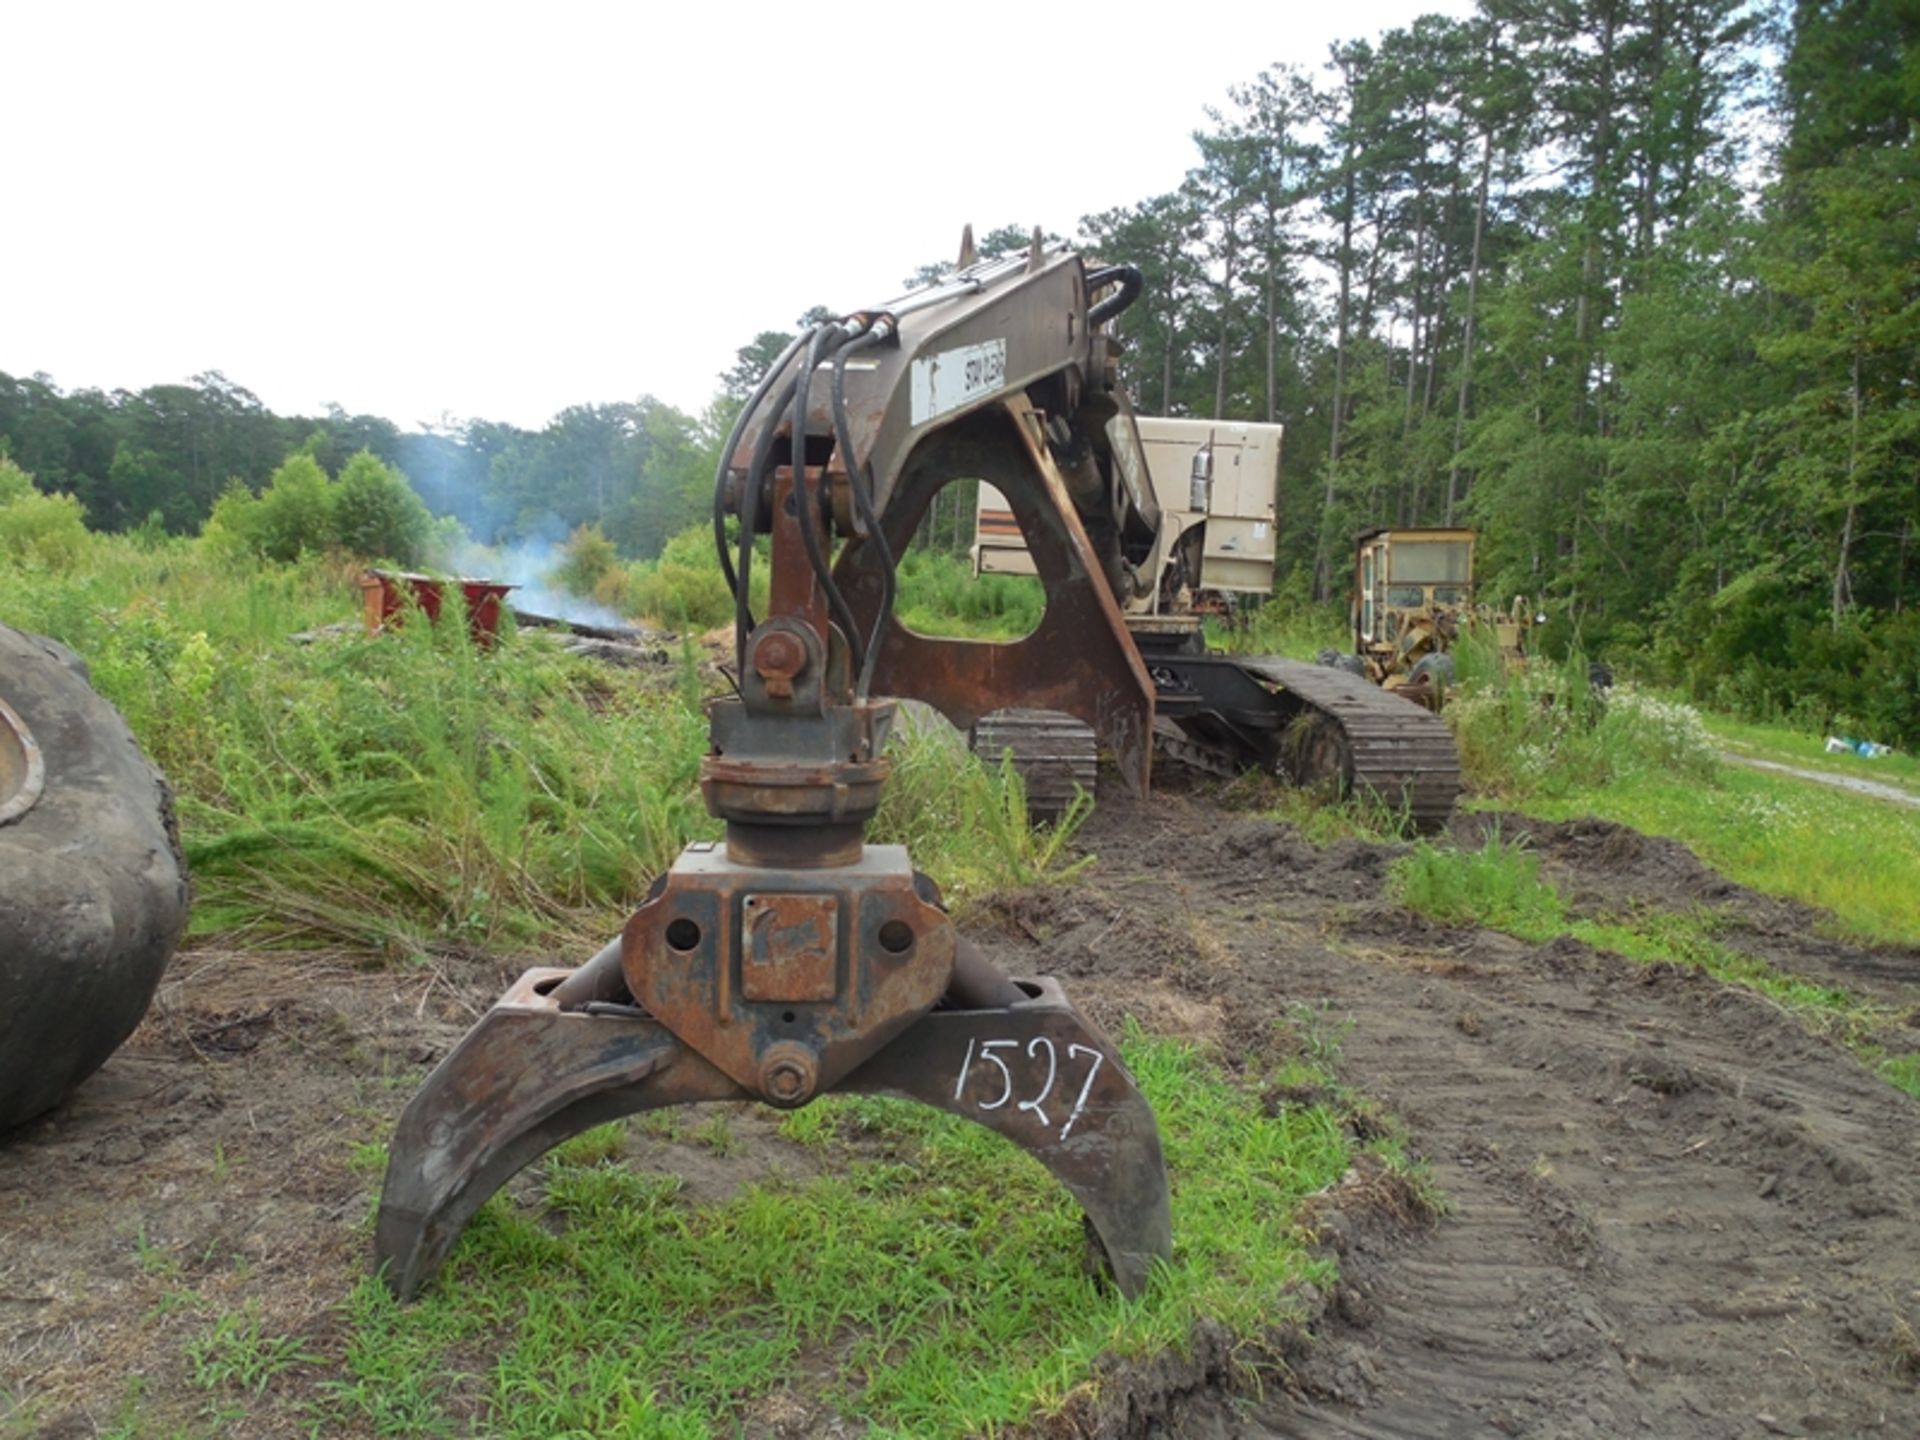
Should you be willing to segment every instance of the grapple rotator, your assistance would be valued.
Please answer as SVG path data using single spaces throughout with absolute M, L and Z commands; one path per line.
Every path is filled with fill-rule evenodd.
M 848 354 L 900 348 L 899 321 L 876 313 L 814 330 L 775 365 L 737 424 L 716 482 L 716 531 L 738 599 L 739 695 L 713 702 L 701 787 L 727 838 L 690 845 L 653 887 L 618 939 L 582 967 L 530 969 L 440 1064 L 404 1111 L 392 1141 L 375 1245 L 389 1286 L 408 1299 L 433 1275 L 474 1213 L 510 1176 L 567 1137 L 622 1116 L 670 1105 L 751 1099 L 791 1109 L 830 1092 L 888 1094 L 920 1101 L 989 1127 L 1038 1158 L 1077 1198 L 1118 1287 L 1134 1295 L 1170 1248 L 1167 1184 L 1155 1117 L 1108 1039 L 1076 1010 L 1052 979 L 1010 980 L 958 936 L 933 883 L 913 869 L 905 848 L 864 842 L 890 767 L 883 750 L 895 703 L 866 694 L 890 620 L 892 561 L 871 490 L 877 476 L 846 463 L 854 448 L 843 389 Z M 825 559 L 835 527 L 884 572 L 868 626 L 855 620 Z M 771 613 L 755 623 L 746 602 L 753 530 L 772 531 Z M 743 517 L 738 566 L 727 553 L 725 516 Z M 830 405 L 814 396 L 828 357 L 835 358 Z M 1070 514 L 1056 522 L 1086 547 Z M 1084 339 L 1085 289 L 1076 288 Z

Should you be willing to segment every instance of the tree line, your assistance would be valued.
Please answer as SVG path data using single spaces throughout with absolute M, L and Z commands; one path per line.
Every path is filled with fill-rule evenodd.
M 1354 533 L 1373 524 L 1463 523 L 1479 529 L 1484 596 L 1525 595 L 1554 614 L 1556 636 L 1748 713 L 1792 712 L 1807 725 L 1849 722 L 1920 743 L 1920 393 L 1920 18 L 1900 0 L 1484 0 L 1470 18 L 1435 17 L 1332 48 L 1324 67 L 1272 66 L 1229 90 L 1195 136 L 1195 164 L 1176 189 L 1081 219 L 1079 241 L 1092 254 L 1139 265 L 1148 285 L 1120 322 L 1129 381 L 1144 412 L 1284 422 L 1282 597 L 1338 599 Z M 538 432 L 476 420 L 407 432 L 372 416 L 277 417 L 219 373 L 135 392 L 59 391 L 44 377 L 0 379 L 0 444 L 45 487 L 77 496 L 98 526 L 194 528 L 235 475 L 257 490 L 289 451 L 303 448 L 331 474 L 363 449 L 406 473 L 434 512 L 459 516 L 481 540 L 560 535 L 594 523 L 627 554 L 646 558 L 703 513 L 716 436 L 792 331 L 767 331 L 742 348 L 708 414 L 692 417 L 654 400 L 568 409 Z M 967 520 L 959 504 L 933 522 L 941 545 L 964 544 Z M 982 238 L 983 255 L 1026 243 L 1027 228 L 1005 225 Z
M 1584 643 L 1748 712 L 1795 711 L 1810 725 L 1848 721 L 1920 741 L 1920 534 L 1920 11 L 1888 0 L 1484 0 L 1470 19 L 1425 16 L 1407 28 L 1334 47 L 1322 71 L 1276 66 L 1233 88 L 1196 137 L 1197 161 L 1179 188 L 1083 220 L 1083 243 L 1146 271 L 1145 296 L 1121 319 L 1131 380 L 1142 409 L 1287 424 L 1283 563 L 1300 595 L 1342 594 L 1353 535 L 1366 525 L 1466 523 L 1480 530 L 1483 596 L 1527 594 Z
M 407 432 L 385 417 L 349 414 L 335 405 L 321 416 L 281 416 L 218 371 L 185 382 L 109 392 L 91 389 L 64 392 L 46 375 L 18 378 L 0 372 L 0 450 L 45 490 L 77 498 L 94 528 L 120 532 L 154 524 L 174 534 L 200 530 L 236 480 L 250 492 L 263 493 L 290 455 L 305 456 L 330 475 L 342 475 L 363 451 L 405 474 L 432 513 L 456 517 L 482 543 L 536 539 L 558 541 L 582 525 L 595 525 L 636 557 L 656 555 L 669 535 L 699 519 L 710 492 L 714 445 L 711 424 L 647 396 L 633 403 L 570 406 L 537 431 L 485 420 L 449 421 Z

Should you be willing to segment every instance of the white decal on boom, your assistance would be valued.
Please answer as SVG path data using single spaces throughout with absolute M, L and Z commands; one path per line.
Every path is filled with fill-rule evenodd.
M 996 339 L 913 360 L 910 370 L 910 416 L 912 425 L 921 425 L 964 406 L 977 397 L 999 390 L 1004 384 L 1006 372 L 1006 340 Z

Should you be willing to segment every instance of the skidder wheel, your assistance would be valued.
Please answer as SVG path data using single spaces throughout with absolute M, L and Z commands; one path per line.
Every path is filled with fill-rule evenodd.
M 1308 710 L 1297 716 L 1286 728 L 1282 746 L 1282 768 L 1294 785 L 1337 798 L 1351 792 L 1354 774 L 1354 761 L 1351 746 L 1341 726 L 1333 717 L 1318 711 Z
M 187 920 L 189 890 L 167 785 L 139 749 L 120 714 L 86 684 L 84 669 L 65 648 L 0 625 L 0 894 L 0 1129 L 15 1126 L 51 1108 L 104 1062 L 140 1021 Z

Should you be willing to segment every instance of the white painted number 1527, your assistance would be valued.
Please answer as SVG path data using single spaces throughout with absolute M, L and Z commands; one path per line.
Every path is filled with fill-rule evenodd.
M 966 1056 L 955 1080 L 954 1100 L 961 1101 L 977 1061 L 997 1071 L 999 1095 L 976 1101 L 976 1109 L 995 1112 L 1013 1101 L 1017 1112 L 1032 1114 L 1042 1127 L 1051 1128 L 1054 1122 L 1044 1108 L 1059 1078 L 1060 1059 L 1052 1039 L 1042 1036 L 1028 1040 L 1023 1056 L 1019 1039 L 969 1040 Z M 1099 1049 L 1074 1043 L 1067 1046 L 1067 1061 L 1091 1060 L 1073 1104 L 1059 1127 L 1058 1140 L 1067 1139 L 1084 1110 L 1105 1057 Z M 1015 1101 L 1016 1080 L 1009 1059 L 1023 1071 L 1021 1089 L 1027 1089 L 1039 1062 L 1044 1061 L 1044 1076 L 1034 1097 Z

